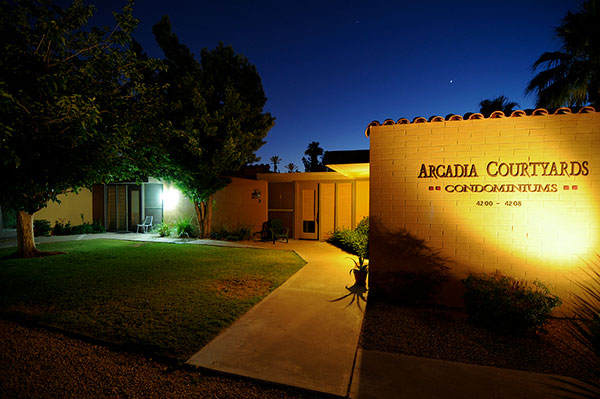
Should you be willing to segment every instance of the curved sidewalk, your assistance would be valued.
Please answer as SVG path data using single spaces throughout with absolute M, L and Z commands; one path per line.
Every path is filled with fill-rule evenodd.
M 391 353 L 357 349 L 365 306 L 366 292 L 351 286 L 354 278 L 347 273 L 352 265 L 347 254 L 326 243 L 311 241 L 292 241 L 288 244 L 255 243 L 241 244 L 223 241 L 166 239 L 147 234 L 132 234 L 105 233 L 93 235 L 36 238 L 37 243 L 73 240 L 110 239 L 294 250 L 308 263 L 289 279 L 188 360 L 188 364 L 221 372 L 253 378 L 354 399 L 381 398 L 438 398 L 442 399 L 465 398 L 573 398 L 600 397 L 600 385 L 589 385 L 573 378 L 408 356 Z M 0 240 L 0 247 L 16 246 L 16 240 Z
M 326 243 L 316 242 L 290 241 L 290 244 L 257 244 L 256 247 L 294 250 L 308 262 L 305 266 L 186 362 L 199 367 L 302 388 L 344 397 L 348 394 L 365 306 L 366 293 L 352 286 L 354 278 L 348 274 L 352 264 L 344 252 Z

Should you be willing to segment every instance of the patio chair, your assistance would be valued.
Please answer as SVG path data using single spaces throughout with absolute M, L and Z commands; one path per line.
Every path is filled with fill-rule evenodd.
M 146 216 L 142 224 L 137 224 L 137 228 L 136 232 L 139 233 L 140 228 L 142 228 L 144 233 L 148 232 L 148 230 L 152 228 L 152 226 L 153 216 Z
M 288 239 L 289 229 L 286 227 L 284 227 L 282 221 L 279 219 L 272 219 L 270 222 L 270 227 L 271 237 L 274 245 L 277 239 L 285 239 L 285 242 L 288 243 Z
M 262 227 L 260 231 L 253 233 L 252 238 L 253 240 L 258 241 L 271 241 L 270 222 L 268 221 L 262 223 Z

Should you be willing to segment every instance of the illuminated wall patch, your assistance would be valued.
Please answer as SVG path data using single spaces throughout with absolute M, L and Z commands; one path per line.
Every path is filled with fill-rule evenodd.
M 524 116 L 516 118 L 466 120 L 370 127 L 370 215 L 380 228 L 373 232 L 370 243 L 372 282 L 375 290 L 387 282 L 377 276 L 402 271 L 402 263 L 398 256 L 378 254 L 379 243 L 387 239 L 377 232 L 406 229 L 450 259 L 453 276 L 460 279 L 473 272 L 503 273 L 530 280 L 537 278 L 552 285 L 560 296 L 568 298 L 571 287 L 569 281 L 583 264 L 583 260 L 591 260 L 600 247 L 600 112 L 592 112 L 585 114 Z

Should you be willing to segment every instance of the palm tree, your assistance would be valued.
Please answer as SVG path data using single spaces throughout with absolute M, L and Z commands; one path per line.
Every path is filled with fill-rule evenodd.
M 325 171 L 325 168 L 321 161 L 318 157 L 324 155 L 324 150 L 319 146 L 319 142 L 312 141 L 308 146 L 304 153 L 308 158 L 303 157 L 302 160 L 305 167 L 305 172 L 310 172 Z
M 298 166 L 293 163 L 288 163 L 285 167 L 288 171 L 288 173 L 293 173 L 298 171 Z
M 519 104 L 515 102 L 511 102 L 504 95 L 500 95 L 500 96 L 492 100 L 488 99 L 483 100 L 479 103 L 480 109 L 480 113 L 484 115 L 487 119 L 494 111 L 502 111 L 505 115 L 509 116 L 514 110 L 514 108 L 519 106 Z
M 568 12 L 561 24 L 554 30 L 562 42 L 561 51 L 546 52 L 539 57 L 532 67 L 534 71 L 543 65 L 547 65 L 547 69 L 538 73 L 529 83 L 525 91 L 528 94 L 535 93 L 538 107 L 581 106 L 590 103 L 595 106 L 600 106 L 600 0 L 588 0 L 583 3 L 577 13 Z
M 274 167 L 274 172 L 277 173 L 278 173 L 277 165 L 281 162 L 281 158 L 275 155 L 270 158 L 271 163 L 273 163 Z

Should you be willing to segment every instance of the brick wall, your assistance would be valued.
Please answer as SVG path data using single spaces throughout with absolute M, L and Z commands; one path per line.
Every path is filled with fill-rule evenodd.
M 461 285 L 459 281 L 471 272 L 501 273 L 528 280 L 538 279 L 550 285 L 557 294 L 568 301 L 569 293 L 576 289 L 569 280 L 582 278 L 581 268 L 585 261 L 593 260 L 600 246 L 600 112 L 587 113 L 385 125 L 370 127 L 370 214 L 372 218 L 370 287 L 373 294 L 394 293 L 394 276 L 408 268 L 387 243 L 391 233 L 403 228 L 422 240 L 449 260 L 451 279 L 444 285 L 440 299 L 443 303 L 460 305 Z

